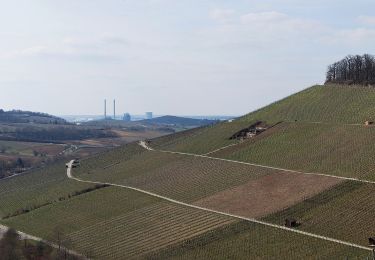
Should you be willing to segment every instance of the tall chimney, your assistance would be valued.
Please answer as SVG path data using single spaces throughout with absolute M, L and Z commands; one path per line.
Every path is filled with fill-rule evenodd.
M 113 118 L 115 121 L 116 117 L 116 101 L 114 98 L 113 103 L 113 107 L 114 105 L 113 109 L 114 117 Z
M 107 117 L 106 110 L 107 107 L 106 106 L 106 98 L 104 101 L 104 119 L 108 118 Z

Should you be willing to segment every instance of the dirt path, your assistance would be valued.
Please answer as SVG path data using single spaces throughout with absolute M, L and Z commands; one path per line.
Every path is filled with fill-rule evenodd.
M 313 175 L 322 176 L 340 179 L 342 180 L 346 180 L 360 182 L 364 183 L 375 184 L 375 181 L 362 180 L 362 179 L 346 177 L 339 176 L 327 174 L 319 173 L 304 172 L 293 170 L 270 166 L 258 164 L 239 161 L 221 158 L 204 155 L 195 154 L 183 152 L 179 152 L 162 150 L 155 150 L 147 145 L 144 141 L 143 144 L 140 141 L 139 145 L 150 151 L 154 151 L 166 153 L 183 155 L 197 157 L 205 158 L 213 160 L 223 161 L 227 162 L 240 164 L 252 166 L 269 169 L 282 171 L 287 172 L 302 174 L 309 175 Z M 211 153 L 206 153 L 208 154 L 212 153 L 210 152 Z
M 372 249 L 367 247 L 352 243 L 336 239 L 315 234 L 298 230 L 285 227 L 251 218 L 236 215 L 227 213 L 198 206 L 182 202 L 150 192 L 140 189 L 128 186 L 110 183 L 105 182 L 101 182 L 82 180 L 72 175 L 72 168 L 73 160 L 68 163 L 67 174 L 68 178 L 84 183 L 99 184 L 103 184 L 111 186 L 116 187 L 124 188 L 136 191 L 158 198 L 183 206 L 196 209 L 231 217 L 270 227 L 279 229 L 300 234 L 307 236 L 324 240 L 344 245 L 361 249 L 365 250 L 372 251 Z M 146 148 L 147 146 L 145 142 L 141 142 L 139 143 L 142 147 L 146 146 L 145 148 L 148 150 L 155 151 L 151 148 Z

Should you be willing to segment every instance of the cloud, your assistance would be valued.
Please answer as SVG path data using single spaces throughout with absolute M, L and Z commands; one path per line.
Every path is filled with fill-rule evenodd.
M 274 11 L 270 11 L 272 12 L 249 13 L 241 16 L 240 18 L 242 23 L 246 24 L 259 23 L 272 23 L 289 20 L 288 19 L 290 18 L 285 14 Z
M 209 14 L 210 18 L 216 21 L 225 23 L 226 22 L 230 21 L 233 16 L 234 16 L 235 12 L 233 9 L 221 9 L 217 8 L 212 10 L 211 10 Z
M 96 62 L 102 62 L 117 61 L 121 60 L 121 53 L 118 52 L 118 49 L 114 48 L 115 45 L 120 46 L 129 44 L 122 37 L 104 36 L 93 40 L 81 38 L 68 37 L 63 39 L 62 41 L 54 44 L 38 45 L 16 50 L 0 53 L 0 57 L 9 59 L 16 58 L 36 58 L 51 59 L 71 61 Z
M 359 22 L 363 24 L 371 25 L 375 25 L 375 16 L 368 16 L 362 15 L 358 17 Z
M 372 44 L 372 45 L 375 44 L 375 31 L 374 29 L 362 28 L 356 28 L 352 29 L 348 29 L 336 30 L 338 31 L 332 30 L 332 34 L 328 34 L 321 38 L 321 42 L 329 44 L 354 45 L 358 45 L 364 46 Z

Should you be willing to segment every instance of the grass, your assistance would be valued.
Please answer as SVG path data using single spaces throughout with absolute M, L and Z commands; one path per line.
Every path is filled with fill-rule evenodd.
M 279 125 L 277 130 L 270 134 L 265 138 L 250 140 L 238 145 L 218 152 L 212 155 L 213 156 L 278 167 L 308 172 L 316 172 L 348 177 L 353 177 L 371 180 L 375 180 L 375 146 L 372 145 L 375 141 L 375 127 L 356 126 L 348 125 L 324 124 L 298 123 L 284 123 Z
M 192 202 L 226 189 L 240 185 L 256 178 L 278 172 L 274 170 L 225 162 L 204 158 L 158 152 L 145 151 L 143 153 L 133 156 L 131 160 L 126 160 L 107 168 L 112 162 L 108 162 L 102 161 L 102 165 L 97 170 L 92 169 L 92 163 L 96 164 L 98 160 L 95 157 L 81 162 L 81 167 L 73 172 L 73 174 L 83 179 L 120 184 L 142 189 L 175 199 L 187 202 Z
M 21 209 L 29 209 L 51 202 L 57 201 L 59 198 L 66 197 L 75 192 L 94 186 L 90 184 L 81 183 L 68 179 L 66 175 L 66 171 L 64 162 L 58 162 L 48 167 L 8 179 L 0 180 L 0 219 Z
M 363 184 L 351 181 L 347 181 L 333 188 L 313 197 L 282 211 L 270 215 L 264 218 L 265 221 L 271 222 L 282 225 L 287 217 L 291 217 L 297 219 L 301 224 L 298 229 L 334 238 L 359 244 L 364 246 L 368 246 L 368 238 L 375 235 L 375 223 L 374 219 L 375 211 L 375 203 L 372 198 L 375 191 L 375 186 L 370 184 Z
M 194 238 L 158 251 L 149 254 L 145 259 L 364 259 L 371 256 L 371 252 L 313 238 L 290 232 L 280 230 L 243 221 L 234 223 L 225 227 L 219 228 Z

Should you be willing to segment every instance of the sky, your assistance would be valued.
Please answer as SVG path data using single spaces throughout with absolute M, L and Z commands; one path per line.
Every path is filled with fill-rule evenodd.
M 6 110 L 17 109 L 45 112 L 56 115 L 90 115 L 103 113 L 103 100 L 116 99 L 118 113 L 142 114 L 146 111 L 152 111 L 157 114 L 189 115 L 241 115 L 262 107 L 288 95 L 324 81 L 327 66 L 349 54 L 375 53 L 375 0 L 225 0 L 0 0 L 0 107 Z M 113 109 L 108 107 L 108 114 Z

